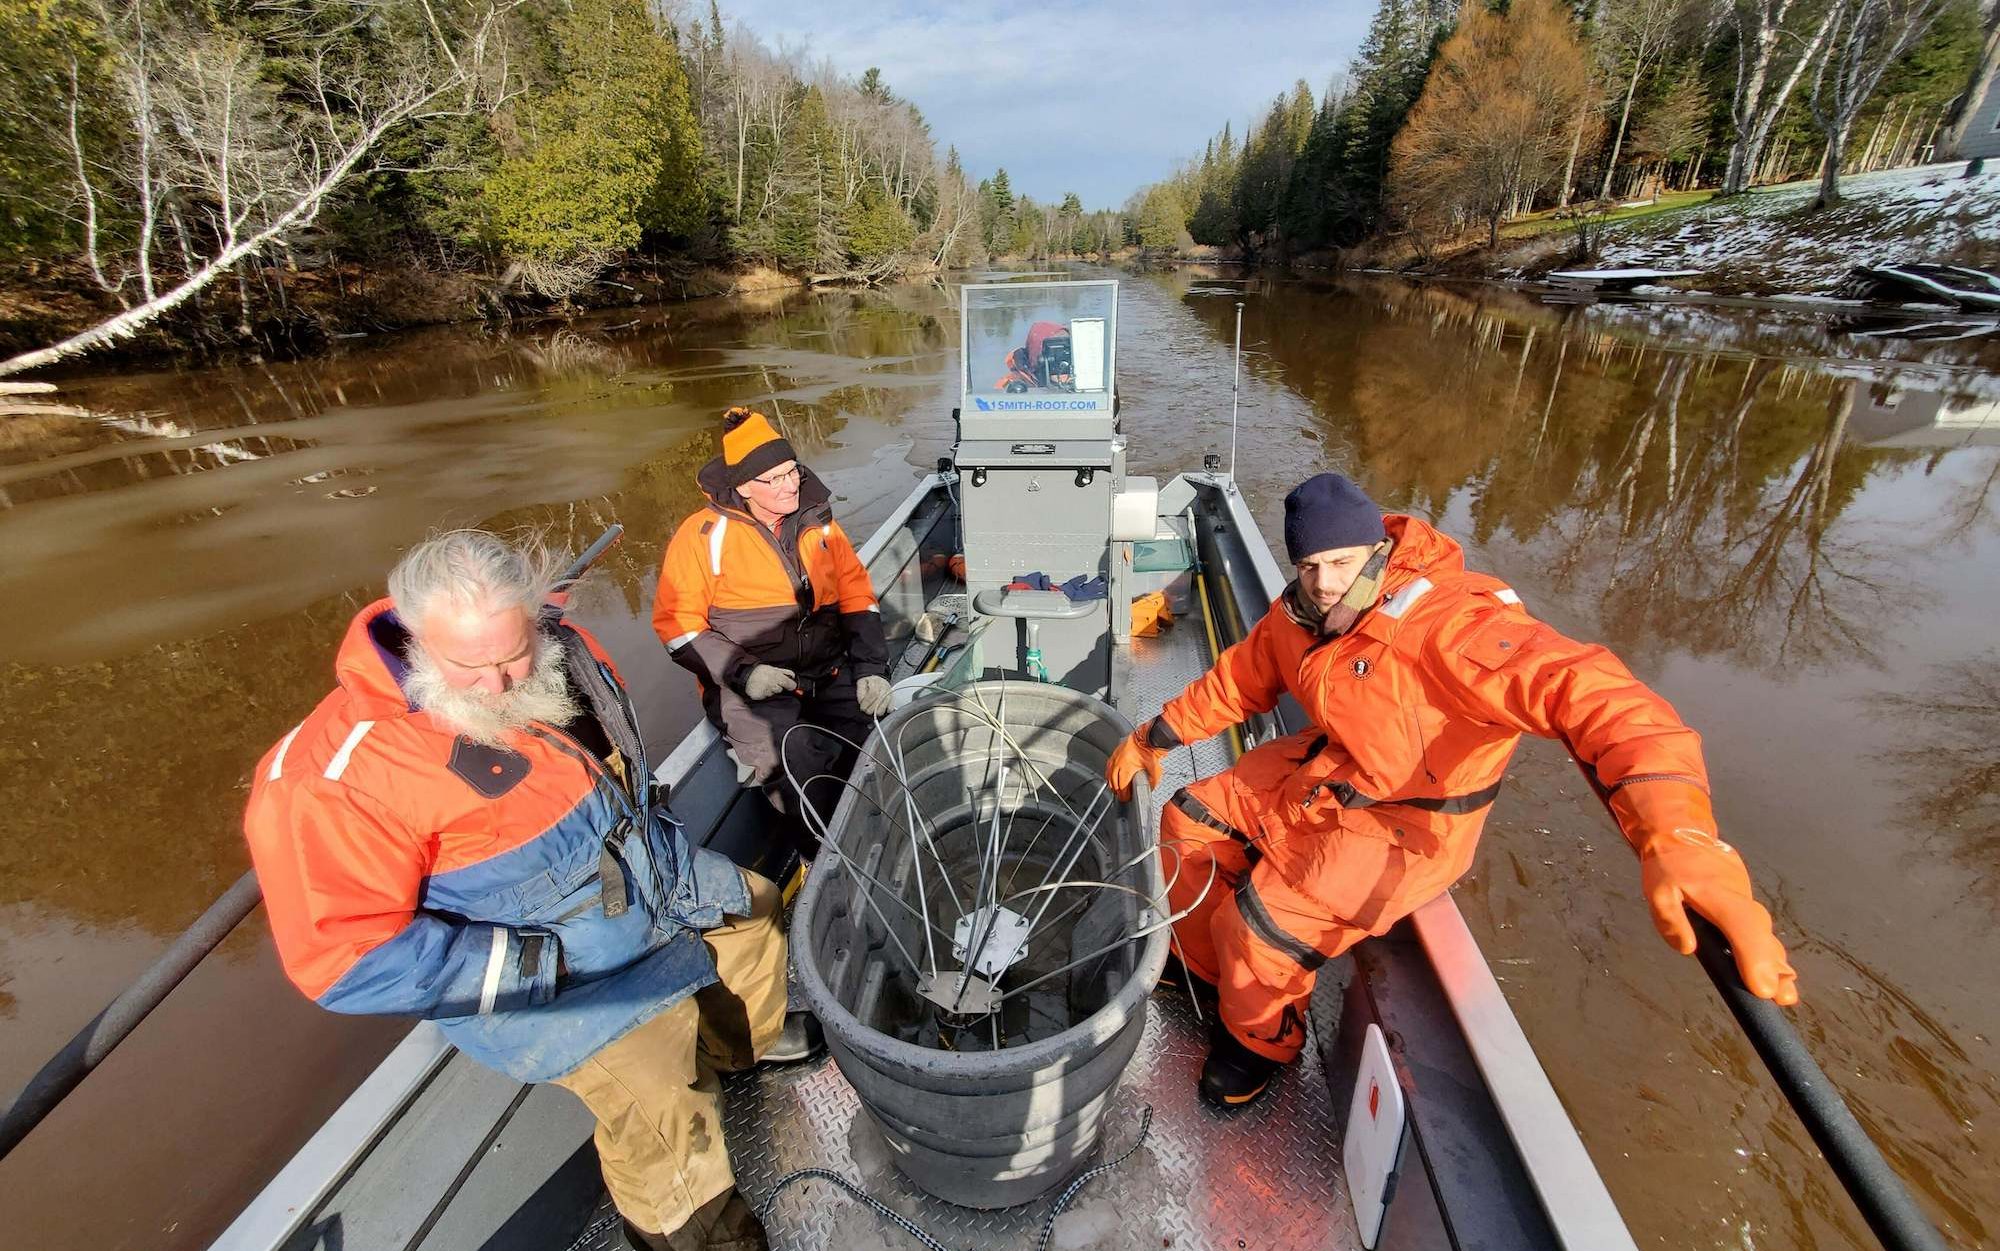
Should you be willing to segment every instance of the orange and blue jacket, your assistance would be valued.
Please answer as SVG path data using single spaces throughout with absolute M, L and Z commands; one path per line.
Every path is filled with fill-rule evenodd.
M 562 642 L 569 679 L 609 743 L 609 758 L 556 727 L 536 726 L 496 750 L 457 736 L 411 705 L 402 687 L 409 636 L 386 598 L 357 614 L 338 651 L 336 689 L 257 763 L 244 827 L 287 976 L 309 997 L 335 1012 L 435 1017 L 452 1041 L 471 1056 L 522 1081 L 543 1081 L 573 1069 L 593 1052 L 717 977 L 699 932 L 748 909 L 747 889 L 737 868 L 715 852 L 692 850 L 651 787 L 637 723 L 616 672 L 593 639 L 549 610 L 541 626 Z
M 1289 586 L 1243 641 L 1225 650 L 1211 671 L 1166 705 L 1161 716 L 1175 740 L 1193 742 L 1272 709 L 1289 693 L 1316 727 L 1296 737 L 1296 765 L 1267 806 L 1287 829 L 1271 832 L 1269 872 L 1318 895 L 1335 888 L 1340 837 L 1376 837 L 1432 863 L 1386 897 L 1356 902 L 1341 916 L 1390 919 L 1447 885 L 1469 866 L 1479 834 L 1521 734 L 1558 738 L 1590 770 L 1635 849 L 1686 821 L 1713 832 L 1699 735 L 1605 647 L 1571 640 L 1526 612 L 1517 594 L 1498 579 L 1466 570 L 1459 545 L 1419 519 L 1391 514 L 1385 524 L 1395 545 L 1384 573 L 1383 597 L 1342 636 L 1326 638 Z
M 739 494 L 727 482 L 720 456 L 706 464 L 697 477 L 710 503 L 683 521 L 666 548 L 653 611 L 653 627 L 676 661 L 693 672 L 707 688 L 740 690 L 749 670 L 760 663 L 795 670 L 802 680 L 821 680 L 844 668 L 854 679 L 887 674 L 887 649 L 878 605 L 866 571 L 848 537 L 832 515 L 827 487 L 802 465 L 798 508 L 772 532 L 754 519 Z

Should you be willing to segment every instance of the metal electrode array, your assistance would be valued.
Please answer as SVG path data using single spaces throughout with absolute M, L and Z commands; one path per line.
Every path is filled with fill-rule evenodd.
M 1117 282 L 994 282 L 961 286 L 962 389 L 956 457 L 968 588 L 974 611 L 988 621 L 979 636 L 980 664 L 1102 696 L 1110 692 L 1112 646 L 1130 637 L 1124 562 L 1113 558 L 1117 542 L 1153 537 L 1157 488 L 1153 479 L 1127 479 L 1115 381 Z M 1046 577 L 1049 590 L 1006 589 L 1035 575 Z

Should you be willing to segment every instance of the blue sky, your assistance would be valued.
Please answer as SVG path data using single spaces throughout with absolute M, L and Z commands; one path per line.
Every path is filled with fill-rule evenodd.
M 1132 191 L 1167 174 L 1176 159 L 1199 154 L 1202 143 L 1228 119 L 1240 127 L 1299 77 L 1311 84 L 1316 98 L 1357 47 L 1375 6 L 1367 0 L 1160 0 L 1156 3 L 1104 0 L 925 3 L 865 0 L 720 0 L 725 21 L 743 23 L 768 45 L 804 46 L 811 59 L 829 58 L 846 77 L 878 65 L 889 88 L 920 107 L 940 145 L 956 144 L 974 181 L 1004 164 L 1014 189 L 1048 202 L 1073 189 L 1089 208 L 1116 208 Z M 693 0 L 687 7 L 706 12 L 706 0 Z

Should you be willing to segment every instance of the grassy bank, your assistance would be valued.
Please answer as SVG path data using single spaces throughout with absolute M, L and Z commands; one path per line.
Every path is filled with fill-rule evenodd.
M 1667 193 L 1654 200 L 1622 204 L 1605 216 L 1608 223 L 1621 223 L 1706 203 L 1717 195 L 1713 188 Z M 1555 210 L 1545 210 L 1514 219 L 1501 227 L 1500 234 L 1503 240 L 1518 240 L 1567 231 L 1570 227 L 1568 221 L 1557 216 Z

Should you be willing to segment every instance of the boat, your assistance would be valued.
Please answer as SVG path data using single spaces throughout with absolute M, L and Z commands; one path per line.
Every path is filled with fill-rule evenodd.
M 1379 1246 L 1636 1251 L 1633 1238 L 1450 894 L 1324 968 L 1311 1004 L 1307 1052 L 1256 1105 L 1223 1113 L 1195 1096 L 1206 1033 L 1196 998 L 1163 988 L 1151 994 L 1129 1066 L 1104 1105 L 1096 1152 L 1063 1188 L 1008 1207 L 949 1203 L 916 1187 L 894 1165 L 835 1059 L 726 1076 L 724 1126 L 740 1190 L 764 1216 L 774 1247 L 955 1246 L 1244 1247 L 1351 1251 Z M 1163 483 L 1128 474 L 1115 390 L 1117 283 L 1001 280 L 962 288 L 960 433 L 953 454 L 921 479 L 858 551 L 881 603 L 899 696 L 922 701 L 965 682 L 1052 684 L 1101 700 L 1128 724 L 1148 719 L 1261 617 L 1288 580 L 1219 454 Z M 420 1021 L 212 1243 L 214 1251 L 581 1251 L 625 1245 L 591 1147 L 592 1118 L 567 1090 L 512 1081 L 456 1052 L 433 1023 Z M 761 794 L 741 787 L 716 730 L 704 723 L 686 735 L 655 770 L 691 840 L 782 881 L 794 868 L 777 853 Z M 1068 326 L 1072 370 L 1057 387 L 994 391 L 991 367 L 1044 319 Z M 1305 727 L 1290 700 L 1226 736 L 1174 753 L 1151 815 L 1179 783 L 1219 770 L 1252 744 Z M 1008 589 L 1016 574 L 1078 571 L 1108 580 L 1101 599 Z M 1136 637 L 1125 605 L 1153 591 L 1170 601 L 1175 623 L 1154 637 Z M 254 881 L 233 889 L 230 909 L 254 905 Z M 835 875 L 838 857 L 822 853 L 810 872 Z M 202 938 L 211 948 L 229 926 L 210 920 Z M 1725 950 L 1710 975 L 1733 977 Z
M 1106 1117 L 1105 1150 L 1123 1149 L 1150 1104 L 1149 1167 L 1115 1169 L 1090 1183 L 1121 1210 L 1151 1212 L 1175 1246 L 1362 1247 L 1339 1157 L 1363 1024 L 1402 1041 L 1394 1060 L 1408 1094 L 1407 1142 L 1399 1125 L 1385 1221 L 1484 1230 L 1482 1245 L 1616 1249 L 1635 1245 L 1455 905 L 1447 895 L 1353 961 L 1351 976 L 1323 976 L 1311 1023 L 1319 1042 L 1263 1103 L 1235 1116 L 1208 1109 L 1194 1095 L 1206 1035 L 1188 997 L 1156 994 L 1144 1038 Z M 990 369 L 967 378 L 956 458 L 923 478 L 859 550 L 880 600 L 899 683 L 929 669 L 988 672 L 1026 678 L 1007 617 L 978 617 L 950 655 L 951 630 L 919 643 L 918 622 L 964 616 L 984 557 L 1017 526 L 988 503 L 1004 474 L 1024 475 L 1023 498 L 1141 496 L 1145 537 L 1114 545 L 1139 550 L 1130 578 L 1171 587 L 1181 615 L 1158 639 L 1116 639 L 1109 606 L 1132 592 L 1115 588 L 1093 621 L 1045 621 L 1037 634 L 1044 665 L 1108 699 L 1131 722 L 1148 718 L 1261 616 L 1286 582 L 1233 479 L 1217 465 L 1181 475 L 1149 492 L 1122 471 L 1124 439 L 1110 428 L 1116 284 L 1006 281 L 966 287 L 968 360 L 1004 360 L 1021 336 L 981 351 L 982 300 L 998 300 L 984 320 L 999 321 L 1007 307 L 1063 308 L 1076 370 L 1064 391 L 995 392 Z M 216 1251 L 578 1247 L 613 1244 L 616 1222 L 598 1183 L 589 1115 L 566 1090 L 514 1083 L 453 1052 L 434 1025 L 421 1022 L 213 1244 Z M 858 1098 L 830 1060 L 725 1078 L 726 1129 L 740 1189 L 766 1215 L 774 1246 L 866 1245 L 892 1228 L 853 1200 L 793 1190 L 769 1205 L 771 1187 L 793 1169 L 820 1166 L 849 1177 L 950 1246 L 1033 1247 L 1049 1203 L 983 1212 L 932 1198 L 880 1164 L 853 1158 Z M 716 731 L 705 723 L 688 734 L 657 768 L 691 839 L 777 877 L 761 796 L 739 787 Z M 1300 728 L 1293 708 L 1245 729 L 1245 743 Z M 1235 743 L 1217 738 L 1195 749 L 1200 773 L 1225 768 Z M 953 578 L 950 557 L 963 553 L 973 587 Z M 1246 1191 L 1237 1170 L 1253 1164 L 1262 1184 Z M 1104 533 L 1075 541 L 1110 551 Z
M 1640 267 L 1577 269 L 1553 271 L 1545 275 L 1545 282 L 1561 290 L 1579 292 L 1610 293 L 1628 293 L 1643 285 L 1651 285 L 1700 275 L 1702 271 L 1687 269 L 1664 269 Z
M 1992 312 L 2000 309 L 2000 275 L 1967 266 L 1911 262 L 1899 265 L 1854 267 L 1834 292 L 1838 297 L 1890 304 L 1914 303 L 1952 307 L 1969 312 Z

